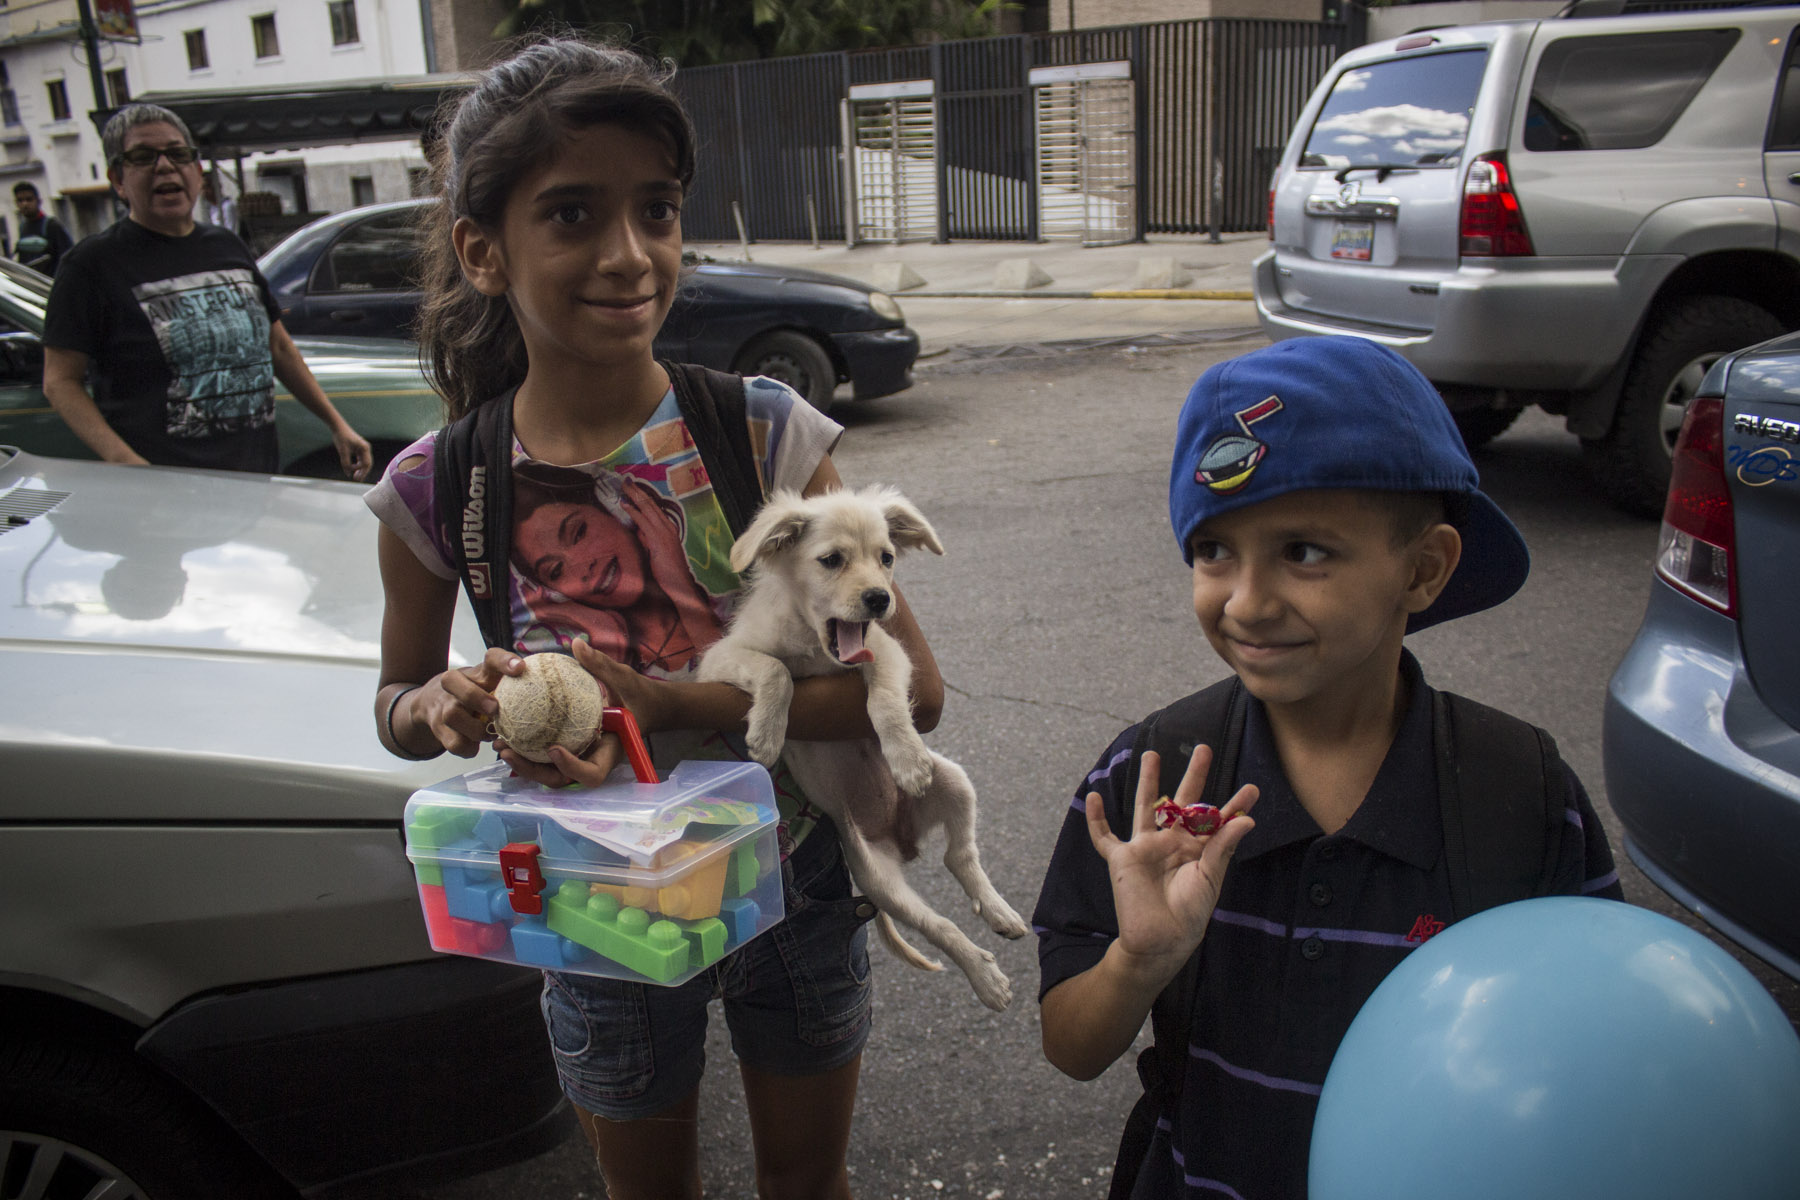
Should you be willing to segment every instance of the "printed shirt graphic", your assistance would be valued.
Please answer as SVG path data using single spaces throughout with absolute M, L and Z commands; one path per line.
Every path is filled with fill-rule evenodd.
M 636 434 L 598 462 L 565 468 L 532 460 L 515 438 L 511 602 L 514 648 L 523 653 L 564 650 L 579 638 L 654 679 L 692 679 L 704 648 L 723 635 L 742 584 L 728 564 L 733 536 L 671 390 Z M 783 385 L 757 376 L 746 380 L 745 399 L 753 454 L 764 489 L 802 489 L 843 430 Z M 387 476 L 365 497 L 370 507 L 435 575 L 452 580 L 450 531 L 435 509 L 433 459 L 436 435 L 431 433 L 397 456 Z M 679 730 L 655 735 L 653 751 L 659 771 L 682 760 L 748 759 L 741 736 Z M 810 829 L 815 816 L 784 766 L 773 775 L 786 830 L 795 843 Z
M 138 285 L 131 290 L 160 345 L 172 377 L 168 396 L 166 432 L 173 437 L 198 438 L 262 427 L 274 419 L 273 372 L 269 351 L 271 323 L 252 271 L 234 268 L 200 272 Z

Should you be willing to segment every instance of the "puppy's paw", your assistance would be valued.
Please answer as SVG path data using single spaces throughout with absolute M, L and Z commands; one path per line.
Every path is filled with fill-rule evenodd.
M 916 745 L 906 744 L 883 748 L 894 782 L 901 792 L 913 796 L 921 796 L 931 783 L 933 776 L 933 758 L 928 750 L 920 740 Z
M 987 901 L 976 900 L 972 902 L 973 909 L 988 925 L 994 932 L 1009 939 L 1019 939 L 1029 932 L 1029 925 L 1002 899 L 996 895 Z
M 982 951 L 983 961 L 966 972 L 976 994 L 983 1004 L 995 1011 L 1004 1011 L 1010 1003 L 1012 996 L 1012 988 L 1009 980 L 996 964 L 991 953 Z
M 749 718 L 746 739 L 747 746 L 753 758 L 766 768 L 773 769 L 785 745 L 786 714 L 772 715 L 754 709 Z

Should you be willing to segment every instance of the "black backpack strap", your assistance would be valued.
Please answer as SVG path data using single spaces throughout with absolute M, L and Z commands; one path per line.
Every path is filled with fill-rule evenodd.
M 1174 796 L 1197 744 L 1211 745 L 1215 753 L 1200 802 L 1223 808 L 1235 779 L 1247 705 L 1246 694 L 1235 675 L 1155 713 L 1139 727 L 1125 781 L 1126 806 L 1120 821 L 1114 813 L 1113 829 L 1116 836 L 1129 837 L 1142 753 L 1154 749 L 1160 756 L 1159 796 Z M 1153 1044 L 1138 1055 L 1137 1070 L 1145 1091 L 1131 1110 L 1122 1136 L 1109 1191 L 1111 1200 L 1128 1198 L 1153 1138 L 1159 1114 L 1174 1109 L 1185 1079 L 1186 1053 L 1197 990 L 1200 956 L 1196 951 L 1153 1002 L 1151 1013 Z
M 676 394 L 677 402 L 712 484 L 714 492 L 734 536 L 742 534 L 763 502 L 764 494 L 748 429 L 743 377 L 689 364 L 662 362 Z
M 438 433 L 434 461 L 434 499 L 452 551 L 452 566 L 457 568 L 487 646 L 512 647 L 509 555 L 512 524 L 511 454 L 513 391 L 482 404 Z
M 1452 693 L 1433 693 L 1433 732 L 1445 850 L 1455 920 L 1501 904 L 1548 894 L 1558 862 L 1565 807 L 1563 771 L 1555 743 L 1548 733 L 1518 718 Z

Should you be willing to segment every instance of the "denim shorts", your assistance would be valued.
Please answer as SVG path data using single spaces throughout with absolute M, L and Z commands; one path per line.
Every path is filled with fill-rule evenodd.
M 849 1063 L 862 1052 L 871 1024 L 871 986 L 866 923 L 876 912 L 868 901 L 853 895 L 835 828 L 822 821 L 782 866 L 786 917 L 735 953 L 676 988 L 591 976 L 546 971 L 541 1005 L 562 1087 L 573 1104 L 615 1122 L 657 1115 L 692 1092 L 702 1079 L 708 1004 L 721 997 L 733 1050 L 740 1062 L 766 1073 L 795 1076 L 825 1073 Z

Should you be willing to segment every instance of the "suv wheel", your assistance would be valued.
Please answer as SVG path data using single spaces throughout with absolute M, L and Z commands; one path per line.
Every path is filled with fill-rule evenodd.
M 1728 353 L 1784 333 L 1782 323 L 1768 311 L 1748 301 L 1724 296 L 1701 296 L 1682 300 L 1656 318 L 1642 339 L 1628 371 L 1610 431 L 1603 438 L 1583 443 L 1596 474 L 1612 501 L 1628 511 L 1655 518 L 1663 511 L 1670 474 L 1673 449 L 1687 405 L 1713 362 Z
M 827 352 L 809 336 L 790 330 L 777 330 L 756 339 L 740 354 L 733 367 L 736 372 L 745 376 L 762 375 L 788 385 L 821 412 L 829 411 L 837 384 L 836 370 Z
M 129 1200 L 296 1200 L 296 1195 L 218 1125 L 217 1118 L 127 1050 L 67 1032 L 53 1038 L 0 1036 L 0 1183 L 11 1187 L 4 1194 L 27 1200 L 54 1200 L 101 1195 Z

